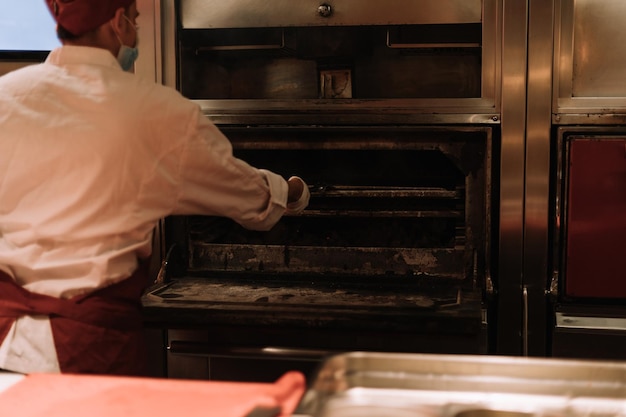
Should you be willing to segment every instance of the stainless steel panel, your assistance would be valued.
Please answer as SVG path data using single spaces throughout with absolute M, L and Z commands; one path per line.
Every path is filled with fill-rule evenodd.
M 626 318 L 622 317 L 609 317 L 577 316 L 561 312 L 556 312 L 556 327 L 559 328 L 578 329 L 599 330 L 626 331 Z
M 626 70 L 626 30 L 624 26 L 624 18 L 626 14 L 626 3 L 622 0 L 576 0 L 574 6 L 573 73 L 573 81 L 572 96 L 577 97 L 626 97 L 626 85 L 623 81 Z
M 506 354 L 521 354 L 520 325 L 522 321 L 522 299 L 521 295 L 524 212 L 525 139 L 526 113 L 526 93 L 527 81 L 526 76 L 527 6 L 523 0 L 514 2 L 504 2 L 503 18 L 502 85 L 502 107 L 500 181 L 500 222 L 498 279 L 494 283 L 498 296 L 498 352 Z
M 178 379 L 194 379 L 249 382 L 268 382 L 275 381 L 287 371 L 300 371 L 306 376 L 312 374 L 322 359 L 334 353 L 316 349 L 297 349 L 275 346 L 221 345 L 213 343 L 217 338 L 215 332 L 204 330 L 194 330 L 168 329 L 167 334 L 167 377 Z M 232 330 L 235 332 L 243 330 Z
M 355 352 L 329 358 L 323 363 L 295 413 L 313 416 L 421 416 L 456 417 L 479 416 L 484 417 L 507 416 L 586 416 L 591 415 L 626 416 L 626 365 L 621 362 L 543 359 L 485 356 L 367 353 Z
M 529 9 L 528 64 L 528 86 L 527 91 L 528 109 L 526 127 L 526 173 L 524 211 L 525 215 L 524 238 L 524 285 L 527 294 L 528 308 L 526 312 L 528 331 L 525 340 L 525 353 L 529 355 L 546 355 L 546 333 L 545 296 L 549 280 L 548 273 L 548 228 L 550 193 L 550 147 L 552 74 L 553 32 L 553 0 L 531 0 Z
M 312 119 L 319 125 L 404 124 L 469 124 L 496 125 L 500 124 L 500 118 L 493 99 L 394 99 L 384 100 L 385 111 L 381 111 L 381 100 L 338 100 L 293 100 L 289 101 L 267 100 L 193 100 L 201 106 L 203 113 L 218 125 L 245 123 L 250 125 L 277 124 L 296 125 L 310 123 Z
M 311 123 L 312 113 L 317 124 L 371 123 L 373 117 L 378 122 L 387 124 L 442 123 L 498 124 L 500 120 L 500 66 L 502 49 L 501 38 L 501 0 L 443 1 L 394 1 L 381 7 L 378 2 L 352 1 L 341 1 L 342 10 L 351 9 L 349 16 L 338 13 L 330 17 L 334 25 L 401 24 L 482 22 L 481 65 L 482 69 L 480 98 L 442 98 L 388 99 L 382 100 L 337 98 L 333 99 L 247 100 L 229 99 L 193 100 L 200 104 L 205 114 L 218 125 L 235 123 L 254 124 L 292 124 Z M 291 11 L 287 17 L 279 6 L 287 5 L 287 1 L 253 4 L 251 0 L 221 3 L 213 1 L 186 0 L 181 7 L 190 19 L 198 19 L 204 23 L 194 23 L 195 26 L 207 28 L 229 28 L 260 27 L 281 22 L 287 26 L 310 25 L 316 21 L 317 16 L 309 16 L 304 20 L 298 18 L 298 11 Z M 163 83 L 176 88 L 181 69 L 177 63 L 176 51 L 177 23 L 175 0 L 156 0 L 160 5 L 163 31 L 162 35 Z M 299 1 L 297 10 L 306 10 L 306 5 Z M 381 106 L 388 110 L 380 112 Z M 254 14 L 245 12 L 254 9 Z M 263 12 L 269 16 L 262 17 Z M 310 2 L 317 7 L 318 3 Z
M 571 120 L 569 114 L 587 114 L 586 124 L 597 123 L 596 118 L 602 117 L 601 122 L 621 122 L 601 116 L 612 113 L 624 113 L 626 109 L 626 85 L 623 81 L 623 75 L 626 71 L 626 27 L 623 22 L 623 18 L 626 14 L 626 2 L 619 0 L 556 0 L 555 65 L 555 112 L 560 115 L 554 119 L 557 124 L 564 124 L 578 121 Z
M 256 0 L 231 0 L 227 1 L 205 0 L 181 0 L 181 20 L 184 28 L 225 28 L 330 25 L 379 25 L 414 24 L 463 23 L 481 23 L 482 13 L 482 0 L 388 0 L 383 3 L 358 0 L 297 0 L 274 0 L 270 2 L 260 2 Z M 326 16 L 317 9 L 322 5 L 327 5 L 330 9 L 330 15 Z
M 176 55 L 176 16 L 174 0 L 154 0 L 157 5 L 161 19 L 161 57 L 162 80 L 163 84 L 175 88 L 177 76 Z
M 551 341 L 552 355 L 556 357 L 567 358 L 600 358 L 607 360 L 622 361 L 626 360 L 626 313 L 621 305 L 584 304 L 570 304 L 560 303 L 555 306 L 555 318 Z

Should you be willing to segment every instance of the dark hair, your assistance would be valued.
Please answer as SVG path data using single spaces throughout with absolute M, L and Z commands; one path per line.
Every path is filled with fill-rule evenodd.
M 57 27 L 57 37 L 61 40 L 73 40 L 79 38 L 79 36 L 75 35 L 70 32 L 65 28 L 62 25 L 58 24 Z

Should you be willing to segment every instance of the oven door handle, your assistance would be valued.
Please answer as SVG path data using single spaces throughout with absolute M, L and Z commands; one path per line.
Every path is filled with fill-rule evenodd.
M 266 50 L 285 49 L 285 38 L 284 29 L 281 29 L 281 38 L 279 43 L 267 44 L 243 44 L 221 45 L 205 46 L 197 47 L 195 52 L 214 51 L 238 51 L 261 50 Z
M 343 351 L 322 350 L 272 346 L 259 347 L 237 346 L 216 346 L 203 343 L 180 341 L 171 341 L 167 347 L 168 351 L 173 354 L 184 355 L 197 355 L 204 356 L 208 355 L 215 356 L 234 356 L 257 357 L 273 357 L 283 359 L 299 359 L 316 360 L 342 352 Z

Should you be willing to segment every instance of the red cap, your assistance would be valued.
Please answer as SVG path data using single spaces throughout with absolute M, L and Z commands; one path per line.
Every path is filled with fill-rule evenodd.
M 74 35 L 79 36 L 94 30 L 104 23 L 113 18 L 115 11 L 121 7 L 126 8 L 136 0 L 46 0 L 49 9 L 56 22 Z

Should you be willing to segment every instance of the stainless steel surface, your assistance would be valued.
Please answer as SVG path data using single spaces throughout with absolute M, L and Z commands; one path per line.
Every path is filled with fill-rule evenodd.
M 561 312 L 556 312 L 556 327 L 560 328 L 575 329 L 599 330 L 606 331 L 604 330 L 626 332 L 626 317 L 618 317 L 578 316 Z
M 244 416 L 247 417 L 279 417 L 282 413 L 281 407 L 277 407 L 258 406 Z
M 575 0 L 574 5 L 574 29 L 572 93 L 573 97 L 626 97 L 626 85 L 622 82 L 626 65 L 626 32 L 623 28 L 624 23 L 623 18 L 626 14 L 626 2 L 619 0 Z
M 200 345 L 197 343 L 181 341 L 170 341 L 167 347 L 169 353 L 183 355 L 201 355 L 224 356 L 235 357 L 235 356 L 258 357 L 309 360 L 316 361 L 328 356 L 339 353 L 334 351 L 272 346 L 257 347 L 237 346 L 229 346 L 226 348 L 217 348 L 206 345 Z
M 624 113 L 626 109 L 626 87 L 623 81 L 623 75 L 626 71 L 626 30 L 624 30 L 623 17 L 626 13 L 626 2 L 619 0 L 556 0 L 556 21 L 554 65 L 555 65 L 554 89 L 555 112 L 562 116 L 555 120 L 558 124 L 567 122 L 570 114 L 588 114 L 586 124 L 597 115 L 616 113 Z
M 181 0 L 181 19 L 184 28 L 220 28 L 290 26 L 331 25 L 359 25 L 402 24 L 414 23 L 423 24 L 450 23 L 470 23 L 480 22 L 482 17 L 482 0 L 423 0 L 419 1 L 407 0 L 388 0 L 383 4 L 359 0 L 324 1 L 320 0 L 299 0 L 296 8 L 293 0 L 274 0 L 270 2 L 260 2 L 256 0 L 231 0 L 227 1 L 207 0 Z M 332 10 L 329 16 L 324 5 Z M 324 12 L 319 12 L 320 7 L 324 8 Z
M 528 108 L 526 126 L 524 225 L 524 246 L 523 279 L 527 305 L 526 316 L 525 353 L 532 356 L 545 355 L 547 347 L 545 336 L 547 324 L 545 302 L 550 279 L 548 265 L 549 248 L 548 244 L 550 196 L 551 148 L 551 125 L 553 44 L 551 40 L 553 35 L 554 0 L 530 0 L 529 5 L 528 67 L 527 94 Z
M 303 99 L 317 96 L 317 68 L 314 61 L 304 61 L 291 58 L 284 58 L 270 63 L 261 68 L 255 66 L 242 68 L 232 71 L 230 75 L 232 84 L 230 91 L 232 98 L 257 98 L 272 97 L 276 99 Z
M 161 42 L 161 58 L 162 80 L 163 84 L 171 87 L 176 88 L 177 73 L 176 54 L 176 15 L 175 0 L 154 0 L 157 8 L 161 17 L 161 30 L 159 38 Z
M 309 93 L 275 99 L 246 99 L 194 98 L 206 115 L 218 124 L 298 124 L 314 122 L 319 124 L 374 123 L 400 124 L 405 123 L 479 123 L 500 124 L 500 72 L 501 37 L 500 0 L 482 0 L 462 1 L 456 0 L 415 2 L 398 0 L 381 7 L 375 2 L 343 1 L 339 4 L 328 2 L 333 12 L 330 17 L 320 17 L 316 10 L 323 2 L 293 2 L 284 1 L 265 3 L 252 0 L 241 0 L 234 2 L 188 0 L 180 2 L 184 19 L 190 20 L 182 26 L 207 29 L 230 28 L 300 27 L 346 26 L 359 27 L 370 25 L 482 23 L 480 51 L 481 73 L 476 97 L 444 98 L 399 98 L 371 99 L 341 95 L 328 99 L 316 99 Z M 176 9 L 174 0 L 160 0 L 163 25 L 163 79 L 165 84 L 175 87 L 180 80 L 177 74 L 181 69 L 176 60 Z M 399 84 L 415 89 L 424 84 L 426 78 L 436 76 L 431 73 Z M 416 71 L 422 71 L 411 66 L 410 70 L 400 69 L 394 72 L 410 79 Z M 443 74 L 453 70 L 460 71 L 459 64 L 451 64 L 436 73 Z M 372 83 L 362 78 L 373 71 L 367 70 L 360 74 L 360 86 Z M 446 44 L 445 48 L 454 49 L 455 44 Z M 453 80 L 464 80 L 462 73 Z M 443 88 L 458 81 L 443 83 Z M 427 71 L 429 63 L 420 67 Z M 385 108 L 385 112 L 380 112 L 381 106 Z M 317 84 L 317 77 L 311 80 Z M 389 73 L 383 79 L 391 77 Z M 384 38 L 379 41 L 384 45 Z
M 454 415 L 457 417 L 528 417 L 532 416 L 532 413 L 520 411 L 507 411 L 503 410 L 483 409 L 472 409 L 460 411 Z
M 526 25 L 528 12 L 526 1 L 504 1 L 503 24 L 502 110 L 500 170 L 499 233 L 499 262 L 497 279 L 494 283 L 498 296 L 498 350 L 505 354 L 522 354 L 521 332 L 522 314 L 522 299 L 521 292 L 523 272 L 524 224 L 525 164 L 524 158 L 526 143 L 526 109 L 527 29 Z M 520 329 L 516 332 L 510 332 L 511 327 Z
M 386 45 L 390 48 L 410 48 L 414 49 L 423 48 L 434 48 L 438 47 L 457 48 L 477 48 L 482 45 L 478 42 L 473 42 L 467 41 L 455 43 L 448 43 L 450 42 L 442 43 L 396 43 L 391 40 L 390 32 L 388 29 L 386 38 L 387 40 Z
M 201 107 L 204 114 L 218 125 L 229 125 L 244 122 L 251 125 L 262 124 L 289 124 L 294 125 L 310 123 L 312 118 L 318 125 L 329 125 L 394 124 L 398 125 L 413 124 L 426 124 L 449 125 L 469 124 L 500 125 L 500 118 L 493 108 L 485 109 L 485 114 L 467 113 L 467 111 L 478 110 L 482 108 L 483 101 L 479 99 L 463 99 L 452 102 L 445 100 L 416 100 L 412 102 L 417 108 L 410 108 L 405 100 L 385 100 L 385 106 L 388 111 L 382 112 L 376 106 L 381 103 L 360 100 L 348 103 L 343 100 L 318 100 L 313 103 L 298 100 L 297 107 L 288 112 L 284 101 L 272 101 L 248 100 L 245 104 L 238 100 L 195 100 Z M 254 110 L 264 107 L 264 112 Z M 461 104 L 466 107 L 456 107 Z
M 562 283 L 565 277 L 561 272 L 561 265 L 563 256 L 561 247 L 563 238 L 566 228 L 562 220 L 567 211 L 567 194 L 564 187 L 564 181 L 566 180 L 565 169 L 565 164 L 567 164 L 567 159 L 564 152 L 556 151 L 554 167 L 556 173 L 554 178 L 555 188 L 552 196 L 554 208 L 550 224 L 552 228 L 552 236 L 555 236 L 549 249 L 551 259 L 558 260 L 551 264 L 551 270 L 554 292 L 554 299 L 557 300 L 560 295 Z M 567 130 L 563 127 L 558 127 L 556 134 L 556 149 L 560 150 L 564 148 L 564 135 Z
M 295 412 L 315 417 L 344 416 L 409 416 L 452 417 L 594 416 L 626 416 L 626 364 L 620 362 L 541 359 L 499 356 L 396 354 L 354 352 L 329 358 L 322 364 Z

